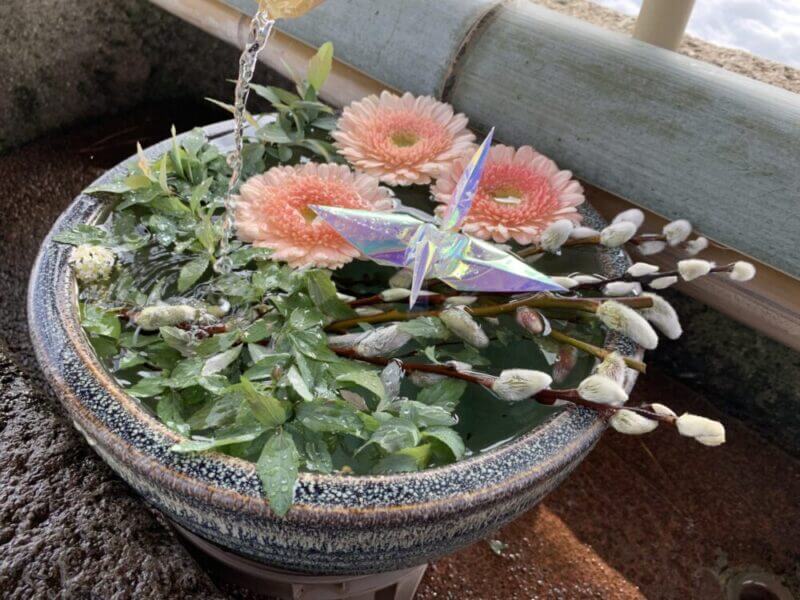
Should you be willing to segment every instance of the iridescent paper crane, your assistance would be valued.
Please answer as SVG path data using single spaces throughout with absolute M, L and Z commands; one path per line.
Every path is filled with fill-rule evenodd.
M 500 292 L 515 293 L 566 290 L 515 256 L 491 244 L 458 231 L 465 220 L 477 190 L 493 134 L 492 129 L 466 167 L 440 221 L 425 221 L 412 215 L 398 212 L 391 213 L 313 205 L 309 207 L 367 257 L 379 264 L 412 269 L 413 277 L 409 304 L 413 308 L 426 278 L 439 279 L 457 290 L 475 292 Z

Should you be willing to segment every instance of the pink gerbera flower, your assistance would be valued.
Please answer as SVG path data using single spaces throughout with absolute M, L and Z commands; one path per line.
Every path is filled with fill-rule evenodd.
M 462 114 L 454 114 L 453 107 L 429 96 L 415 97 L 407 92 L 401 97 L 384 91 L 380 97 L 373 95 L 353 103 L 345 109 L 338 123 L 338 129 L 332 133 L 339 151 L 356 168 L 378 177 L 390 185 L 428 184 L 455 161 L 471 152 L 475 137 L 467 128 L 468 119 Z
M 337 268 L 359 256 L 359 252 L 308 207 L 313 204 L 368 210 L 390 210 L 393 205 L 390 190 L 379 186 L 377 178 L 364 174 L 354 173 L 345 165 L 308 163 L 303 165 L 275 167 L 263 174 L 252 177 L 242 185 L 235 210 L 237 233 L 239 238 L 256 246 L 273 249 L 273 259 L 285 261 L 293 267 L 314 266 L 328 268 Z
M 552 160 L 540 154 L 528 145 L 516 150 L 510 146 L 498 145 L 490 149 L 479 186 L 470 211 L 462 228 L 464 232 L 483 239 L 491 239 L 497 242 L 505 242 L 512 238 L 521 245 L 535 243 L 546 227 L 554 221 L 567 219 L 577 224 L 581 218 L 575 207 L 585 201 L 582 188 L 569 171 L 561 171 Z M 435 209 L 440 216 L 452 195 L 468 159 L 460 159 L 454 163 L 453 167 L 436 182 L 432 189 L 436 200 L 442 204 Z

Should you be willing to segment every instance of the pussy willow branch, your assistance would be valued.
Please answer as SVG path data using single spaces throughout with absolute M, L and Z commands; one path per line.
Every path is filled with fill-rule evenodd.
M 407 373 L 420 372 L 430 373 L 461 380 L 491 388 L 496 378 L 491 375 L 474 371 L 460 371 L 448 365 L 411 362 L 377 356 L 368 357 L 360 354 L 350 347 L 341 347 L 332 349 L 337 354 L 343 357 L 379 366 L 386 366 L 392 362 L 398 362 L 399 366 Z M 623 408 L 630 410 L 657 421 L 674 424 L 675 418 L 667 415 L 660 415 L 645 407 L 615 406 L 590 401 L 580 397 L 577 389 L 566 389 L 560 390 L 544 389 L 530 398 L 542 404 L 553 405 L 556 401 L 561 400 L 589 408 L 605 415 L 609 415 Z
M 645 233 L 632 237 L 627 243 L 637 246 L 647 242 L 656 241 L 666 241 L 666 235 L 657 233 Z M 587 237 L 574 239 L 568 239 L 561 247 L 570 247 L 590 245 L 600 245 L 600 235 L 596 234 Z M 540 246 L 530 246 L 517 252 L 517 255 L 521 257 L 533 256 L 545 252 Z
M 612 352 L 610 351 L 581 340 L 571 337 L 556 329 L 552 329 L 550 333 L 549 337 L 558 342 L 564 344 L 574 347 L 601 360 L 607 357 Z M 641 373 L 646 373 L 646 364 L 630 357 L 623 357 L 627 366 Z
M 633 276 L 626 273 L 620 276 L 596 282 L 591 282 L 580 284 L 570 289 L 572 290 L 589 289 L 596 289 L 613 282 L 635 282 L 643 284 L 647 284 L 654 280 L 661 278 L 674 276 L 676 277 L 680 276 L 680 271 L 676 270 L 657 272 L 639 276 Z M 726 273 L 731 271 L 734 267 L 734 263 L 727 264 L 710 268 L 709 274 L 714 273 Z
M 495 305 L 482 307 L 467 307 L 466 310 L 472 315 L 478 317 L 485 317 L 496 316 L 516 311 L 516 309 L 524 306 L 543 309 L 553 309 L 562 308 L 591 313 L 595 313 L 600 304 L 610 298 L 565 298 L 542 295 L 537 295 L 530 297 Z M 421 317 L 432 316 L 437 316 L 443 311 L 438 309 L 412 312 L 403 312 L 394 309 L 375 315 L 357 317 L 336 321 L 327 326 L 327 330 L 343 331 L 363 323 L 373 324 L 394 321 L 405 321 Z M 633 308 L 647 308 L 652 307 L 652 299 L 644 297 L 612 298 Z

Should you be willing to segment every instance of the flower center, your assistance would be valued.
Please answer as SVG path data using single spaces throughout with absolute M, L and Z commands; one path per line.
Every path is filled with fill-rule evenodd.
M 319 216 L 308 206 L 303 207 L 298 209 L 298 211 L 305 221 L 309 224 L 313 223 Z
M 390 136 L 393 143 L 398 147 L 410 147 L 416 144 L 419 140 L 419 136 L 415 132 L 406 130 L 401 130 L 396 132 L 395 132 Z
M 511 185 L 502 185 L 495 188 L 488 193 L 491 199 L 500 204 L 505 205 L 517 205 L 521 203 L 523 195 L 523 192 L 518 187 Z

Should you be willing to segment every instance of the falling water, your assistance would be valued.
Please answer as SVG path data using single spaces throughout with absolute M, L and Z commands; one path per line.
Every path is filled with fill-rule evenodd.
M 226 160 L 232 171 L 224 203 L 225 207 L 222 236 L 219 249 L 219 256 L 213 268 L 219 273 L 226 273 L 231 270 L 230 241 L 234 226 L 234 194 L 239 186 L 243 164 L 242 153 L 247 99 L 250 91 L 250 84 L 256 67 L 258 55 L 267 42 L 275 21 L 269 18 L 265 3 L 260 2 L 258 10 L 252 20 L 248 40 L 239 62 L 239 71 L 235 89 L 234 110 L 234 148 Z

